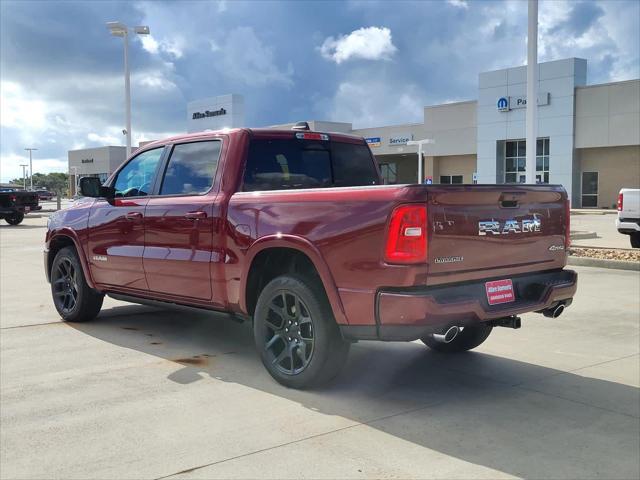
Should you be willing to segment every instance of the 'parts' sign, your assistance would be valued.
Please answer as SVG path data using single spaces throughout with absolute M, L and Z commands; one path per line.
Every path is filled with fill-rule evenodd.
M 527 102 L 526 96 L 510 96 L 506 97 L 500 97 L 497 101 L 496 106 L 499 111 L 507 111 L 522 108 L 526 108 Z M 549 105 L 550 96 L 549 92 L 540 92 L 538 96 L 537 102 L 538 106 Z

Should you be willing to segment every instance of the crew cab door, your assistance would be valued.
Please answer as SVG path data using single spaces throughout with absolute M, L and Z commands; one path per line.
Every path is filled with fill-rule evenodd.
M 109 200 L 98 199 L 91 208 L 88 225 L 89 264 L 93 278 L 96 283 L 138 290 L 148 290 L 143 268 L 142 259 L 144 248 L 144 216 L 149 194 L 153 191 L 165 147 L 144 151 L 130 160 L 119 171 L 112 183 L 115 189 L 115 197 Z
M 150 291 L 173 296 L 186 297 L 209 301 L 212 297 L 210 265 L 213 248 L 213 205 L 216 195 L 211 191 L 220 155 L 222 140 L 206 140 L 174 145 L 165 163 L 164 172 L 157 195 L 148 200 L 145 217 L 145 245 L 143 264 Z

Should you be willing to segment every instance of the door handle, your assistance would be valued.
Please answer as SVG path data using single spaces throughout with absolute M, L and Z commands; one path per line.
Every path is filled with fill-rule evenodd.
M 142 218 L 143 216 L 141 212 L 130 212 L 124 215 L 127 220 L 137 220 Z
M 207 213 L 203 211 L 194 211 L 192 212 L 188 212 L 185 214 L 185 218 L 191 220 L 203 219 L 207 217 Z

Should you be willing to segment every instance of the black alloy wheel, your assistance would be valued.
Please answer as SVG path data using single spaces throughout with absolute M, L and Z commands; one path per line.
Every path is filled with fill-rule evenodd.
M 51 265 L 50 278 L 52 295 L 55 308 L 64 321 L 77 322 L 89 321 L 97 316 L 102 306 L 104 295 L 87 284 L 79 257 L 74 247 L 69 246 L 58 251 Z
M 264 347 L 271 362 L 280 372 L 286 375 L 295 375 L 301 373 L 309 364 L 314 352 L 314 334 L 313 321 L 307 307 L 298 295 L 290 291 L 284 291 L 279 293 L 271 299 L 267 318 L 265 322 L 265 330 Z
M 350 343 L 343 339 L 321 282 L 318 278 L 294 274 L 281 275 L 273 279 L 260 292 L 253 316 L 254 340 L 264 366 L 274 379 L 286 387 L 303 389 L 317 387 L 330 381 L 336 377 L 347 359 Z
M 69 258 L 62 258 L 57 264 L 55 269 L 52 273 L 52 286 L 54 301 L 58 310 L 63 316 L 71 313 L 74 309 L 78 300 L 78 284 L 77 271 Z

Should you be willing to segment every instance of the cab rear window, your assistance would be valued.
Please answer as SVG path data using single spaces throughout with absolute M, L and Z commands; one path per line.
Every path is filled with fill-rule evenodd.
M 374 185 L 381 184 L 375 162 L 367 145 L 327 141 L 315 141 L 294 139 L 257 139 L 251 141 L 245 169 L 243 191 L 258 191 L 288 189 L 319 188 Z

